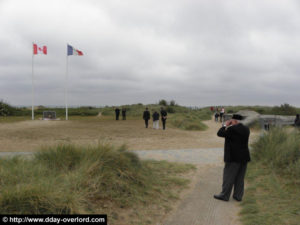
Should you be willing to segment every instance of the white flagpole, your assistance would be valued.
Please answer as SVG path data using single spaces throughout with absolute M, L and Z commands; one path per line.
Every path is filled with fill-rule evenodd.
M 67 95 L 68 89 L 68 53 L 67 51 L 66 62 L 66 74 L 65 89 L 65 99 L 66 115 L 66 120 L 68 120 L 68 99 Z
M 34 53 L 32 50 L 32 120 L 34 120 Z M 34 43 L 32 43 L 32 48 L 34 45 Z

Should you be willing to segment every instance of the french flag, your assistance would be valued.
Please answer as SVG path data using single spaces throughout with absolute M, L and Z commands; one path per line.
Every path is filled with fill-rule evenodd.
M 76 49 L 70 45 L 68 43 L 67 48 L 67 53 L 68 57 L 70 55 L 75 55 L 82 56 L 83 55 L 82 51 L 80 51 Z
M 40 47 L 36 44 L 33 44 L 33 54 L 35 55 L 39 54 L 43 54 L 47 55 L 47 46 L 44 46 Z

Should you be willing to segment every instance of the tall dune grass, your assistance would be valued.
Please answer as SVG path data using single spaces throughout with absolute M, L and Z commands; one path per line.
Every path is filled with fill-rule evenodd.
M 114 148 L 109 145 L 100 145 L 96 147 L 80 147 L 72 145 L 62 145 L 54 147 L 48 147 L 35 154 L 32 158 L 26 159 L 21 157 L 5 158 L 0 158 L 0 212 L 12 214 L 63 214 L 86 213 L 109 213 L 106 205 L 110 205 L 115 213 L 119 213 L 117 209 L 131 207 L 135 205 L 157 203 L 161 201 L 168 202 L 169 198 L 176 196 L 176 193 L 171 190 L 175 187 L 183 188 L 188 182 L 188 180 L 177 177 L 180 173 L 186 172 L 195 167 L 189 165 L 150 161 L 141 161 L 136 154 L 127 151 L 125 147 Z
M 262 163 L 273 170 L 279 173 L 288 175 L 294 177 L 294 179 L 300 179 L 300 134 L 299 130 L 290 131 L 286 129 L 277 128 L 270 130 L 272 131 L 260 138 L 253 146 L 253 153 L 254 160 L 258 161 Z
M 252 156 L 252 161 L 249 165 L 247 176 L 247 188 L 245 192 L 245 197 L 242 204 L 242 221 L 244 225 L 251 225 L 255 224 L 266 225 L 294 225 L 299 224 L 300 218 L 300 132 L 296 130 L 275 128 L 259 138 L 259 140 L 253 145 Z

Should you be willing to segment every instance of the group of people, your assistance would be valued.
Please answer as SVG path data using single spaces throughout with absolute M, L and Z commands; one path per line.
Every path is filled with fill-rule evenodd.
M 214 112 L 215 121 L 218 122 L 218 121 L 223 122 L 224 120 L 225 110 L 224 106 L 223 108 L 222 106 L 220 110 L 219 107 L 211 107 L 211 111 Z
M 152 113 L 153 124 L 153 128 L 155 129 L 159 129 L 159 119 L 161 118 L 163 129 L 164 130 L 166 129 L 167 111 L 162 107 L 161 106 L 160 115 L 157 110 L 154 110 L 153 115 Z M 120 112 L 121 112 L 123 121 L 124 120 L 126 120 L 126 108 L 124 108 L 122 107 L 121 111 L 118 107 L 116 108 L 115 109 L 115 119 L 118 120 L 119 120 Z M 149 109 L 146 107 L 145 111 L 143 113 L 143 118 L 145 122 L 145 127 L 148 128 L 148 121 L 150 120 L 151 116 Z
M 116 120 L 119 120 L 120 110 L 118 107 L 115 109 L 115 112 Z M 121 111 L 122 115 L 122 119 L 125 120 L 126 120 L 126 108 L 122 108 Z
M 155 109 L 152 115 L 153 123 L 153 128 L 155 129 L 159 129 L 159 118 L 161 117 L 162 124 L 163 126 L 163 130 L 167 129 L 166 128 L 167 112 L 163 107 L 161 107 L 160 114 Z M 150 119 L 150 112 L 148 108 L 146 107 L 145 111 L 143 113 L 143 118 L 145 122 L 145 127 L 148 128 L 148 122 Z

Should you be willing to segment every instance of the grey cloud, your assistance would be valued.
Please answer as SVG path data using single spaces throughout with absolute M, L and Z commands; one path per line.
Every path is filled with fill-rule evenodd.
M 138 103 L 152 103 L 164 98 L 184 105 L 267 104 L 276 105 L 286 102 L 299 106 L 297 99 L 300 67 L 298 62 L 300 45 L 299 40 L 300 33 L 297 27 L 300 21 L 299 4 L 295 0 L 281 1 L 227 1 L 215 0 L 205 1 L 187 0 L 160 1 L 156 0 L 102 1 L 91 0 L 85 1 L 74 1 L 44 0 L 42 6 L 38 0 L 23 0 L 9 1 L 0 1 L 0 43 L 1 47 L 0 58 L 0 97 L 15 105 L 31 105 L 31 76 L 32 42 L 48 46 L 48 56 L 39 55 L 34 57 L 35 73 L 36 104 L 47 105 L 64 105 L 64 95 L 66 63 L 66 43 L 84 52 L 84 56 L 70 56 L 68 60 L 69 64 L 69 99 L 71 105 L 112 105 Z

